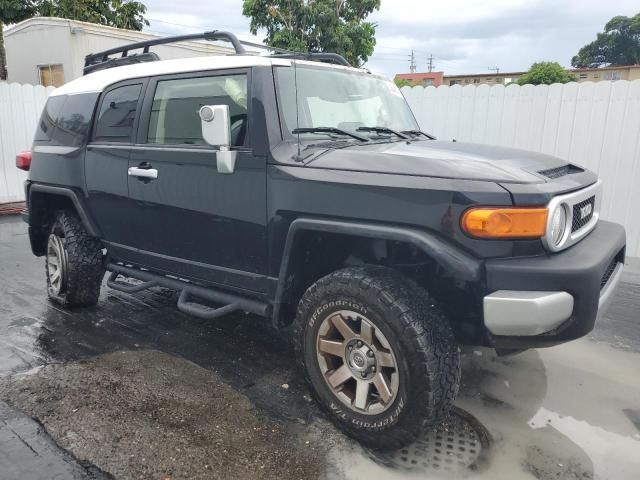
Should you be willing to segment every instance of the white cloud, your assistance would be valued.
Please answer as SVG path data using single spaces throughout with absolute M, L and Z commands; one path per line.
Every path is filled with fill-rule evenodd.
M 367 66 L 388 76 L 409 70 L 408 56 L 412 48 L 416 51 L 418 70 L 425 70 L 428 55 L 433 53 L 436 69 L 451 73 L 486 73 L 489 66 L 498 66 L 502 71 L 525 70 L 536 60 L 553 60 L 567 66 L 580 47 L 592 40 L 610 18 L 616 15 L 632 15 L 639 12 L 637 0 L 441 0 L 437 1 L 417 0 L 382 0 L 381 10 L 370 17 L 377 23 L 377 47 Z M 148 30 L 165 34 L 179 34 L 214 29 L 231 30 L 244 39 L 259 40 L 249 34 L 249 19 L 242 16 L 242 0 L 192 0 L 188 3 L 180 3 L 173 0 L 145 0 L 151 25 Z

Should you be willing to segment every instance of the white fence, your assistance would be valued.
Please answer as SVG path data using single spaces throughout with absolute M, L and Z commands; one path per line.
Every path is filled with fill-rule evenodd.
M 508 146 L 551 154 L 598 172 L 604 183 L 603 217 L 623 224 L 627 227 L 628 255 L 640 257 L 640 121 L 640 79 L 632 82 L 623 81 L 540 86 L 455 86 L 402 88 L 403 93 L 414 111 L 422 129 L 440 138 Z M 0 83 L 0 204 L 24 200 L 23 185 L 26 174 L 15 167 L 15 153 L 30 148 L 37 122 L 46 99 L 53 89 L 37 86 Z
M 640 257 L 640 80 L 629 81 L 543 85 L 477 86 L 406 87 L 402 89 L 422 129 L 443 140 L 456 140 L 513 147 L 550 154 L 597 172 L 604 183 L 602 214 L 604 218 L 625 225 L 627 231 L 628 255 Z
M 27 176 L 26 172 L 17 169 L 15 165 L 15 155 L 21 151 L 30 149 L 38 120 L 47 97 L 54 88 L 38 86 L 0 83 L 0 204 L 24 200 L 23 183 Z

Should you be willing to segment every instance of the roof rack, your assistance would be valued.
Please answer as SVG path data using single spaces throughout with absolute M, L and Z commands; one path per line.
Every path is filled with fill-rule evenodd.
M 268 50 L 274 52 L 273 57 L 281 58 L 300 59 L 333 63 L 346 66 L 350 66 L 347 60 L 339 54 L 333 53 L 312 53 L 294 52 L 288 50 L 240 40 L 231 32 L 214 30 L 209 32 L 160 38 L 126 45 L 109 49 L 98 53 L 90 54 L 85 57 L 85 63 L 83 71 L 84 75 L 100 70 L 131 64 L 161 60 L 157 54 L 149 51 L 149 47 L 192 40 L 226 41 L 232 44 L 236 54 L 241 55 L 248 54 L 243 45 L 259 49 Z M 142 52 L 129 55 L 129 51 L 143 49 Z M 109 57 L 115 54 L 122 54 L 118 57 Z
M 282 58 L 297 59 L 314 61 L 318 61 L 328 63 L 332 63 L 345 66 L 351 66 L 347 60 L 339 54 L 333 53 L 303 53 L 291 52 L 289 53 L 277 53 L 272 57 Z

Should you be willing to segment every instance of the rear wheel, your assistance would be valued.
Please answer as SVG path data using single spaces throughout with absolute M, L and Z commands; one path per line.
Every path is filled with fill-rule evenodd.
M 103 263 L 102 247 L 100 241 L 87 233 L 80 219 L 74 212 L 67 210 L 59 212 L 48 237 L 45 260 L 48 297 L 53 301 L 66 307 L 91 306 L 97 303 L 105 270 Z
M 423 429 L 433 426 L 446 414 L 457 392 L 460 378 L 458 349 L 447 320 L 425 291 L 396 271 L 381 267 L 356 267 L 337 271 L 321 279 L 309 288 L 300 302 L 296 322 L 295 340 L 299 357 L 318 400 L 342 429 L 368 446 L 381 449 L 398 448 L 412 442 Z

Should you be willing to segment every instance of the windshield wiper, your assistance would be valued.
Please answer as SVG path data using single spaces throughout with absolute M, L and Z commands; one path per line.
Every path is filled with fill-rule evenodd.
M 401 133 L 414 136 L 424 136 L 431 140 L 435 140 L 436 138 L 435 137 L 420 130 L 403 130 Z
M 386 127 L 378 126 L 372 127 L 361 127 L 357 128 L 357 131 L 369 132 L 382 133 L 386 133 L 395 135 L 403 139 L 407 139 L 410 137 L 405 134 Z
M 345 130 L 333 127 L 304 127 L 302 128 L 297 128 L 291 131 L 294 134 L 317 133 L 336 134 L 351 137 L 355 139 L 364 142 L 370 141 L 367 138 Z

